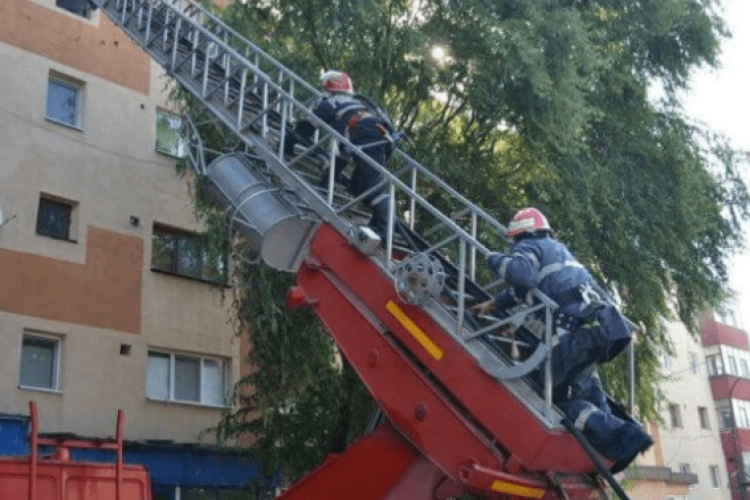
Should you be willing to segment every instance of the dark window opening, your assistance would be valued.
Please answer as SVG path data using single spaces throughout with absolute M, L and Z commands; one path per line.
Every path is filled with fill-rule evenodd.
M 56 4 L 57 6 L 70 12 L 88 19 L 89 13 L 89 7 L 88 0 L 56 0 Z
M 155 226 L 153 232 L 152 259 L 151 263 L 152 269 L 211 282 L 226 283 L 227 279 L 227 252 L 225 248 L 213 250 L 203 236 Z
M 37 234 L 64 240 L 70 240 L 71 223 L 73 208 L 71 204 L 42 197 L 39 202 L 39 205 L 36 230 Z

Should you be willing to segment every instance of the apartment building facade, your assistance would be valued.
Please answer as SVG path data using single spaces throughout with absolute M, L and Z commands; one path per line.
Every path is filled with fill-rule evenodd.
M 747 332 L 742 329 L 739 320 L 739 311 L 730 305 L 723 313 L 712 312 L 704 315 L 701 321 L 701 335 L 705 351 L 705 362 L 715 404 L 718 424 L 721 432 L 721 439 L 729 475 L 729 483 L 733 500 L 747 500 L 750 496 L 748 489 L 750 485 L 750 347 Z
M 0 416 L 24 420 L 30 399 L 38 402 L 42 431 L 71 433 L 83 436 L 112 436 L 117 408 L 126 411 L 126 439 L 139 443 L 126 450 L 126 460 L 150 462 L 157 498 L 177 498 L 189 488 L 236 487 L 253 479 L 259 472 L 258 464 L 220 450 L 195 445 L 213 443 L 209 429 L 218 423 L 240 369 L 240 345 L 228 322 L 230 315 L 222 267 L 206 260 L 186 181 L 175 174 L 175 158 L 182 151 L 178 135 L 180 119 L 169 110 L 164 73 L 100 12 L 88 10 L 85 0 L 0 0 L 0 203 L 5 218 L 0 234 Z M 217 482 L 187 469 L 204 464 L 239 465 L 234 475 Z M 10 445 L 14 438 L 2 433 L 13 426 L 0 426 L 0 454 L 24 452 Z M 168 477 L 158 478 L 161 468 L 169 466 Z
M 720 423 L 715 412 L 712 390 L 705 364 L 701 339 L 690 334 L 682 323 L 670 322 L 666 326 L 673 348 L 671 353 L 665 353 L 662 357 L 662 373 L 664 377 L 660 387 L 664 395 L 664 402 L 661 407 L 662 424 L 652 422 L 648 424 L 649 431 L 655 441 L 655 446 L 646 454 L 638 459 L 637 466 L 628 471 L 627 477 L 634 481 L 633 498 L 643 499 L 730 500 L 730 491 L 720 435 Z

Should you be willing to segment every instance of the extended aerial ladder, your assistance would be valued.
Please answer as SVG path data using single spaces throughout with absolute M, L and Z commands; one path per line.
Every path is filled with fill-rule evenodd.
M 227 155 L 207 150 L 195 128 L 190 135 L 190 154 L 195 168 L 227 211 L 230 223 L 250 240 L 268 266 L 297 274 L 297 283 L 286 298 L 288 307 L 314 309 L 387 418 L 340 456 L 330 458 L 285 493 L 285 498 L 431 499 L 451 498 L 468 491 L 483 498 L 534 498 L 587 499 L 595 492 L 603 493 L 601 473 L 610 478 L 601 459 L 565 425 L 564 416 L 552 405 L 550 359 L 555 303 L 536 290 L 536 304 L 507 317 L 476 317 L 468 307 L 489 298 L 499 284 L 478 264 L 490 253 L 488 235 L 505 235 L 505 227 L 401 150 L 395 150 L 387 171 L 312 114 L 308 108 L 320 92 L 191 0 L 92 0 L 206 109 L 213 118 L 242 141 L 243 149 Z M 341 144 L 385 175 L 391 215 L 385 242 L 363 227 L 358 204 L 367 193 L 354 199 L 336 189 L 331 167 L 326 188 L 316 187 L 326 164 L 331 165 Z M 285 156 L 284 141 L 295 119 L 309 119 L 319 128 L 312 142 Z M 528 375 L 539 369 L 544 370 L 543 387 L 537 387 Z M 519 326 L 517 339 L 510 339 L 501 334 L 508 325 Z M 514 350 L 521 348 L 522 356 L 514 360 Z

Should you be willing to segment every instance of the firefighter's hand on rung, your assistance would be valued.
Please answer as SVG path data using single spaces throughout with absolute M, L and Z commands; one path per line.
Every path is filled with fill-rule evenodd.
M 483 302 L 472 307 L 471 310 L 473 313 L 482 315 L 487 314 L 496 309 L 496 303 L 494 299 L 490 299 L 490 300 Z
M 503 326 L 500 331 L 500 334 L 505 337 L 514 338 L 516 332 L 518 328 L 515 324 L 510 324 Z

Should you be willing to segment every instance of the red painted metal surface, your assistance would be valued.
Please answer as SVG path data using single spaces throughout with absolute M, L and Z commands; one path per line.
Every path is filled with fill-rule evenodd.
M 746 401 L 750 401 L 750 380 L 743 379 L 730 375 L 723 375 L 710 378 L 710 383 L 714 400 L 721 400 L 730 398 L 742 400 Z
M 331 455 L 317 468 L 280 496 L 281 500 L 338 499 L 378 500 L 393 498 L 433 498 L 430 491 L 430 496 L 392 496 L 406 485 L 413 488 L 413 479 L 417 478 L 419 482 L 432 475 L 434 483 L 445 476 L 430 464 L 427 471 L 421 470 L 423 463 L 419 453 L 396 433 L 390 426 L 381 426 L 372 433 L 364 437 L 351 446 L 341 455 Z
M 700 320 L 700 326 L 702 342 L 705 346 L 722 345 L 727 345 L 747 350 L 750 347 L 748 343 L 748 335 L 744 330 L 720 323 L 715 320 L 710 315 L 705 315 Z
M 117 493 L 118 480 L 114 464 L 108 464 L 88 462 L 69 462 L 64 460 L 42 459 L 38 462 L 35 486 L 36 500 L 115 500 Z M 30 494 L 29 457 L 11 459 L 0 459 L 0 497 L 4 500 L 26 500 Z M 122 471 L 122 500 L 151 500 L 150 485 L 146 471 L 140 466 L 124 465 Z
M 504 387 L 483 372 L 474 359 L 420 309 L 401 302 L 390 281 L 373 262 L 353 248 L 335 230 L 324 224 L 311 242 L 309 256 L 297 274 L 297 286 L 290 291 L 287 304 L 293 307 L 312 307 L 327 327 L 347 358 L 395 427 L 415 449 L 431 493 L 412 494 L 403 498 L 436 498 L 441 474 L 453 484 L 480 493 L 487 498 L 557 498 L 559 493 L 551 477 L 564 487 L 570 499 L 588 499 L 597 487 L 591 480 L 595 470 L 592 462 L 572 436 L 564 430 L 549 430 Z M 419 475 L 419 468 L 415 466 L 410 474 Z M 356 496 L 338 496 L 335 498 L 360 498 Z
M 40 437 L 36 402 L 30 402 L 30 455 L 26 457 L 10 457 L 0 459 L 0 500 L 151 500 L 150 483 L 146 470 L 141 466 L 123 465 L 124 415 L 121 409 L 118 413 L 115 439 L 80 439 Z M 70 462 L 70 448 L 106 450 L 115 451 L 116 463 L 82 462 Z M 52 446 L 55 452 L 48 456 L 39 456 L 39 447 Z

